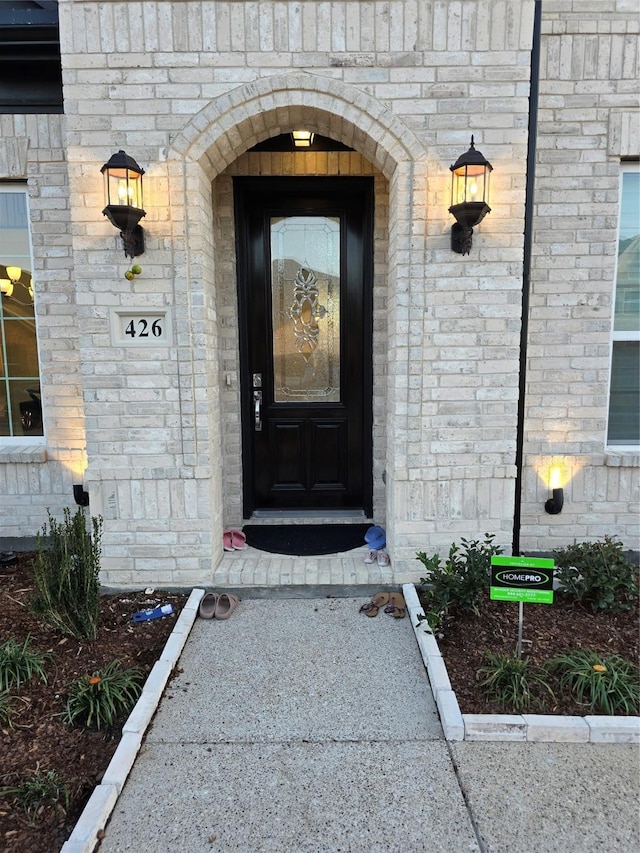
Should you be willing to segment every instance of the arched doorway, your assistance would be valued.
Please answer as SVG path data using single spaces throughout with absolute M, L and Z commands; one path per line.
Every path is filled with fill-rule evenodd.
M 235 176 L 302 176 L 369 177 L 374 183 L 372 305 L 372 386 L 369 402 L 372 413 L 372 499 L 374 519 L 388 522 L 388 539 L 392 539 L 392 522 L 385 518 L 394 499 L 389 490 L 403 445 L 387 438 L 388 422 L 393 421 L 394 438 L 409 431 L 408 383 L 396 366 L 386 369 L 396 353 L 406 355 L 409 346 L 408 299 L 413 280 L 423 287 L 424 271 L 418 259 L 424 232 L 424 201 L 426 158 L 423 145 L 380 102 L 342 83 L 300 72 L 257 80 L 211 103 L 190 123 L 169 152 L 185 188 L 185 245 L 203 247 L 203 253 L 186 253 L 185 279 L 188 283 L 202 281 L 204 312 L 195 303 L 183 311 L 196 321 L 215 315 L 215 323 L 206 339 L 211 367 L 209 444 L 212 470 L 222 470 L 222 480 L 212 484 L 212 508 L 226 527 L 242 522 L 243 460 L 241 438 L 241 398 L 238 309 L 233 180 Z M 302 124 L 319 133 L 346 144 L 354 151 L 319 156 L 296 171 L 286 155 L 266 157 L 248 150 L 267 138 L 289 131 Z M 215 310 L 208 312 L 208 296 L 215 301 Z M 409 238 L 414 253 L 409 257 Z

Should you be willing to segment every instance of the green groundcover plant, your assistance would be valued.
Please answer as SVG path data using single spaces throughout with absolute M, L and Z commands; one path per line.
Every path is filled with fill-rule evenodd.
M 29 823 L 33 825 L 36 821 L 41 807 L 45 805 L 57 807 L 66 812 L 69 806 L 70 794 L 67 786 L 60 778 L 56 770 L 42 771 L 38 767 L 32 776 L 18 785 L 0 787 L 0 796 L 11 798 L 23 809 Z
M 119 660 L 115 660 L 90 675 L 83 676 L 71 685 L 63 718 L 70 725 L 82 725 L 87 728 L 99 729 L 113 726 L 118 719 L 132 709 L 142 690 L 141 682 L 143 678 L 143 672 L 138 668 L 123 669 Z
M 640 699 L 640 672 L 637 666 L 617 655 L 600 655 L 589 650 L 578 649 L 555 658 L 547 663 L 548 670 L 558 674 L 560 689 L 569 691 L 576 701 L 588 707 L 590 712 L 604 715 L 627 714 L 635 715 L 639 713 Z
M 92 517 L 92 535 L 87 534 L 85 514 L 80 508 L 72 518 L 70 509 L 65 508 L 63 522 L 59 523 L 49 513 L 49 525 L 45 524 L 42 533 L 37 536 L 37 551 L 34 567 L 35 590 L 31 600 L 31 606 L 36 616 L 63 633 L 71 635 L 79 639 L 96 639 L 100 613 L 99 600 L 100 543 L 102 530 L 102 518 Z
M 604 610 L 629 610 L 634 607 L 638 596 L 638 567 L 632 564 L 624 555 L 622 543 L 606 535 L 602 541 L 578 543 L 571 546 L 553 551 L 556 566 L 555 577 L 559 581 L 561 593 L 569 595 L 596 612 Z
M 26 636 L 22 644 L 11 638 L 0 645 L 0 692 L 14 689 L 19 689 L 21 685 L 29 682 L 35 677 L 40 678 L 46 685 L 47 679 L 44 667 L 46 661 L 51 659 L 51 655 L 38 653 L 30 645 L 30 636 Z
M 548 682 L 548 674 L 543 668 L 535 666 L 527 659 L 511 654 L 496 654 L 488 652 L 485 656 L 487 665 L 479 670 L 478 676 L 484 676 L 480 683 L 488 697 L 496 700 L 502 708 L 517 713 L 525 712 L 542 703 L 543 695 L 554 700 L 554 694 Z

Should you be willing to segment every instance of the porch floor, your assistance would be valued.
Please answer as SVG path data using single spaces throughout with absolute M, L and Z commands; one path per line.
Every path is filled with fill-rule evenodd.
M 333 585 L 346 587 L 355 586 L 384 585 L 394 583 L 393 566 L 379 567 L 377 563 L 369 564 L 364 563 L 364 556 L 368 548 L 364 546 L 350 551 L 332 555 L 310 556 L 292 556 L 268 553 L 251 547 L 231 552 L 225 552 L 222 560 L 214 572 L 213 581 L 217 587 L 246 587 L 313 586 Z

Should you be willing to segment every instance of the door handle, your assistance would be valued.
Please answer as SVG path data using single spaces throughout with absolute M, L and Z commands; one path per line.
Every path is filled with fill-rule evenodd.
M 262 399 L 262 391 L 254 390 L 253 392 L 254 414 L 254 431 L 261 431 L 262 429 L 261 409 Z

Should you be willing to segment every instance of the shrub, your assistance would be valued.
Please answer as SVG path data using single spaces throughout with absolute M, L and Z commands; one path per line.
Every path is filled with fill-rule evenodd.
M 0 788 L 0 796 L 11 797 L 24 811 L 30 824 L 34 824 L 38 817 L 42 805 L 52 805 L 56 807 L 60 807 L 66 812 L 69 806 L 69 792 L 67 787 L 61 780 L 55 770 L 43 772 L 37 768 L 32 777 L 17 785 Z
M 600 655 L 591 651 L 578 649 L 547 662 L 548 670 L 559 672 L 560 689 L 569 690 L 577 702 L 588 706 L 591 712 L 609 715 L 620 714 L 637 715 L 640 702 L 640 683 L 638 666 L 616 655 Z
M 638 593 L 638 568 L 628 561 L 623 554 L 621 543 L 606 535 L 603 542 L 586 542 L 553 551 L 556 564 L 555 576 L 561 585 L 563 592 L 575 598 L 579 603 L 589 605 L 595 613 L 600 610 L 628 610 L 633 607 Z
M 100 545 L 102 529 L 102 518 L 92 517 L 93 536 L 87 535 L 84 512 L 80 508 L 72 518 L 70 509 L 64 509 L 64 523 L 57 523 L 49 513 L 49 529 L 45 523 L 41 534 L 37 538 L 37 551 L 34 567 L 35 590 L 31 603 L 34 613 L 56 629 L 80 639 L 96 639 L 99 617 L 99 591 Z
M 496 699 L 502 708 L 518 713 L 525 712 L 540 701 L 540 692 L 546 692 L 554 699 L 553 692 L 549 684 L 546 672 L 542 669 L 531 664 L 529 660 L 513 655 L 486 653 L 487 666 L 480 669 L 478 674 L 486 676 L 480 683 L 489 697 Z
M 428 570 L 427 576 L 420 579 L 422 597 L 425 604 L 426 618 L 434 631 L 441 632 L 455 615 L 457 610 L 470 610 L 478 614 L 483 593 L 488 589 L 490 581 L 491 556 L 502 553 L 501 549 L 493 544 L 494 535 L 485 534 L 484 541 L 474 540 L 470 542 L 462 537 L 460 546 L 453 543 L 450 548 L 448 559 L 443 565 L 438 554 L 429 557 L 422 551 L 415 556 Z
M 0 645 L 0 691 L 7 691 L 13 688 L 19 688 L 23 683 L 27 683 L 37 676 L 45 683 L 47 682 L 44 666 L 45 661 L 51 659 L 51 655 L 38 653 L 30 647 L 30 639 L 28 635 L 23 642 L 19 643 L 13 639 L 8 640 Z
M 70 725 L 82 725 L 87 728 L 93 727 L 99 730 L 104 726 L 111 727 L 119 717 L 132 709 L 141 692 L 142 671 L 138 668 L 121 669 L 120 661 L 115 660 L 91 675 L 85 675 L 73 683 L 70 689 L 63 718 Z

